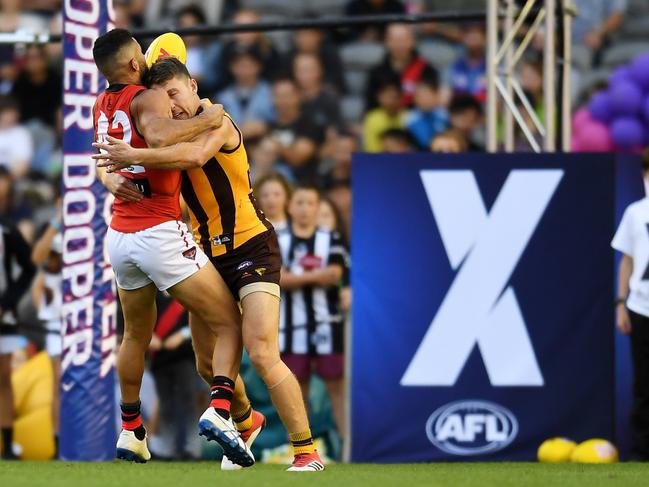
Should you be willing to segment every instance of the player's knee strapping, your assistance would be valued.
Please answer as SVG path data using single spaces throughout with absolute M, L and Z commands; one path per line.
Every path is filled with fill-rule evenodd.
M 279 360 L 262 375 L 262 378 L 267 386 L 268 390 L 271 390 L 277 387 L 285 381 L 289 377 L 293 374 L 291 370 L 285 365 L 283 361 Z

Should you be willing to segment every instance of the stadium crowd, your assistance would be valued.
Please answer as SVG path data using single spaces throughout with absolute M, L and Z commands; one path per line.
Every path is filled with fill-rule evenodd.
M 217 38 L 186 36 L 188 70 L 199 83 L 200 95 L 222 104 L 242 129 L 251 165 L 251 176 L 259 203 L 278 231 L 308 239 L 319 227 L 327 229 L 342 249 L 348 248 L 351 225 L 351 154 L 358 151 L 400 153 L 416 151 L 449 152 L 483 151 L 485 146 L 486 46 L 484 23 L 454 25 L 433 23 L 416 26 L 402 24 L 326 31 L 316 29 L 271 33 L 241 33 Z M 32 350 L 45 347 L 47 328 L 40 325 L 51 319 L 41 313 L 51 296 L 43 297 L 43 277 L 56 272 L 51 262 L 58 250 L 60 177 L 62 166 L 62 48 L 60 44 L 0 46 L 0 218 L 14 223 L 29 246 L 48 247 L 35 262 L 39 270 L 34 293 L 27 293 L 16 308 Z M 162 458 L 197 458 L 201 449 L 193 430 L 200 408 L 197 398 L 195 418 L 176 405 L 186 396 L 202 397 L 204 386 L 196 375 L 185 310 L 162 293 L 159 298 L 159 320 L 151 347 L 148 377 L 143 388 L 151 406 L 145 414 L 154 437 L 151 449 Z M 581 10 L 574 27 L 576 100 L 580 100 L 604 79 L 612 67 L 631 58 L 636 52 L 624 40 L 634 41 L 633 30 L 625 30 L 626 12 L 649 14 L 641 0 L 576 0 Z M 208 23 L 245 23 L 276 19 L 287 13 L 297 17 L 295 2 L 262 0 L 195 1 L 115 0 L 116 26 L 131 29 L 142 27 L 186 27 Z M 300 2 L 302 17 L 431 11 L 445 7 L 448 2 L 436 0 L 331 0 Z M 0 32 L 23 30 L 61 32 L 61 0 L 0 0 Z M 542 69 L 539 37 L 519 68 L 521 83 L 542 118 Z M 343 373 L 314 362 L 314 368 L 324 380 L 332 405 L 334 423 L 343 435 Z M 342 315 L 347 315 L 351 306 L 348 253 L 343 249 L 339 263 L 344 269 L 342 282 L 327 289 Z M 307 398 L 312 365 L 292 362 Z M 309 325 L 310 345 L 285 353 L 317 355 L 317 327 Z M 457 0 L 453 8 L 484 9 L 483 0 Z M 283 265 L 287 268 L 309 268 L 299 256 Z M 530 150 L 521 136 L 517 143 L 518 150 Z M 344 318 L 337 325 L 342 342 Z M 4 440 L 9 440 L 6 423 L 2 423 Z M 289 293 L 300 288 L 288 286 L 284 292 Z M 151 39 L 140 39 L 144 48 Z

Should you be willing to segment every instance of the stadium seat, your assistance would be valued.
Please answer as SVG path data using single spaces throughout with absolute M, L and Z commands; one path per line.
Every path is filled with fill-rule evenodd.
M 421 55 L 442 74 L 458 57 L 458 48 L 455 46 L 449 43 L 441 41 L 425 41 L 418 44 L 418 48 Z
M 585 46 L 581 45 L 573 45 L 572 50 L 572 65 L 581 71 L 586 71 L 590 69 L 592 64 L 592 57 L 593 59 L 592 51 Z
M 345 121 L 349 123 L 356 123 L 362 120 L 364 113 L 364 105 L 365 105 L 363 97 L 359 96 L 345 96 L 342 101 L 341 108 L 342 116 Z
M 344 74 L 345 82 L 347 88 L 351 95 L 362 95 L 366 88 L 367 84 L 368 72 L 365 70 L 346 70 Z
M 616 67 L 622 64 L 624 64 L 630 61 L 636 56 L 643 53 L 649 53 L 649 42 L 641 42 L 638 41 L 634 42 L 627 42 L 616 44 L 605 52 L 603 58 L 603 65 L 609 67 Z
M 340 50 L 340 55 L 343 63 L 346 69 L 361 69 L 368 70 L 381 63 L 385 53 L 385 49 L 383 45 L 378 43 L 373 43 L 355 42 L 343 46 Z
M 649 30 L 649 17 L 645 14 L 644 16 L 629 18 L 626 19 L 621 31 L 620 34 L 624 39 L 631 40 L 641 40 L 646 39 L 647 33 Z

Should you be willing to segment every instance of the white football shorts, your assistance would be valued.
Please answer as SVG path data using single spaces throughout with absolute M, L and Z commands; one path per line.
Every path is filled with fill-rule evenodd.
M 107 242 L 109 258 L 115 273 L 118 287 L 125 290 L 133 290 L 141 288 L 153 282 L 159 290 L 164 291 L 194 274 L 208 262 L 208 257 L 195 242 L 192 235 L 182 221 L 169 221 L 141 231 L 130 233 L 122 233 L 109 227 Z

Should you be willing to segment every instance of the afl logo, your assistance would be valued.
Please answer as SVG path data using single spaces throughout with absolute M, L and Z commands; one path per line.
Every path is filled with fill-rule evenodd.
M 511 444 L 518 434 L 518 421 L 512 412 L 500 405 L 490 402 L 478 400 L 468 400 L 450 403 L 439 408 L 430 416 L 426 423 L 426 434 L 431 443 L 444 452 L 455 455 L 466 456 L 480 455 L 499 451 Z

